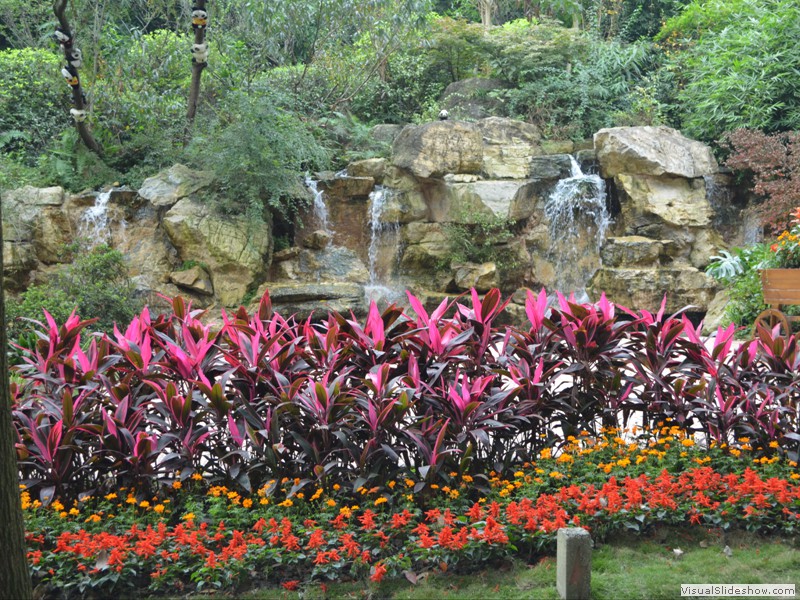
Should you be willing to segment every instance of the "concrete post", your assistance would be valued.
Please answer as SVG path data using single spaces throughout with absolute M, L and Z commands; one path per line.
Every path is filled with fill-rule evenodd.
M 557 533 L 557 590 L 562 600 L 588 600 L 590 596 L 591 558 L 591 538 L 588 532 L 581 528 L 560 528 Z

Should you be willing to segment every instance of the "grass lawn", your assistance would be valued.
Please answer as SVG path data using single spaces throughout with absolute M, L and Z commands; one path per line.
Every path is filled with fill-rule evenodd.
M 651 599 L 680 598 L 680 583 L 795 584 L 800 591 L 800 539 L 775 540 L 742 532 L 735 532 L 724 538 L 718 534 L 692 530 L 662 529 L 643 539 L 634 535 L 619 536 L 597 545 L 593 553 L 592 588 L 593 598 L 600 600 Z M 555 584 L 555 556 L 542 558 L 535 566 L 519 562 L 503 564 L 472 573 L 437 572 L 419 575 L 416 586 L 405 580 L 385 580 L 380 586 L 368 588 L 364 583 L 328 583 L 326 592 L 318 585 L 303 591 L 302 599 L 340 598 L 353 599 L 382 598 L 420 600 L 449 598 L 456 599 L 559 599 Z M 301 597 L 298 593 L 272 589 L 253 592 L 245 596 L 250 600 Z M 725 544 L 733 551 L 729 558 L 722 552 Z M 674 548 L 679 548 L 685 553 L 679 558 L 675 558 Z

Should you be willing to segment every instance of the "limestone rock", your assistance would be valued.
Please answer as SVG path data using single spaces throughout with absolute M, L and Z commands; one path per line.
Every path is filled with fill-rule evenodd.
M 541 144 L 541 148 L 542 154 L 548 155 L 567 154 L 573 154 L 576 145 L 570 140 L 544 140 Z
M 449 253 L 449 240 L 442 224 L 438 223 L 410 223 L 402 229 L 404 236 L 403 240 L 405 248 L 401 260 L 401 268 L 406 272 L 413 272 L 419 270 L 427 270 L 436 267 Z
M 710 148 L 700 142 L 684 137 L 679 131 L 663 126 L 655 127 L 646 126 L 642 127 L 622 127 L 603 129 L 594 134 L 594 142 L 603 177 L 610 178 L 623 174 L 656 176 L 667 175 L 689 178 L 695 178 L 718 172 L 718 166 Z
M 381 184 L 384 179 L 385 173 L 389 163 L 388 159 L 384 158 L 371 158 L 352 162 L 347 167 L 347 172 L 350 177 L 367 178 L 372 178 L 376 183 Z
M 718 290 L 716 281 L 704 273 L 690 266 L 676 266 L 656 268 L 623 268 L 603 267 L 599 269 L 593 278 L 589 289 L 592 297 L 599 297 L 602 291 L 612 300 L 631 309 L 657 310 L 664 296 L 667 295 L 667 311 L 675 311 L 687 305 L 693 305 L 697 311 L 705 312 Z
M 640 266 L 654 267 L 659 265 L 660 259 L 665 250 L 665 246 L 672 243 L 668 240 L 655 240 L 641 236 L 627 236 L 623 237 L 608 237 L 601 251 L 602 264 L 607 267 Z
M 337 282 L 366 283 L 369 279 L 369 273 L 365 265 L 352 250 L 338 246 L 330 246 L 322 250 L 296 249 L 297 253 L 283 257 L 273 265 L 274 279 L 316 283 L 330 281 Z
M 332 234 L 324 230 L 316 230 L 304 238 L 303 243 L 304 247 L 314 250 L 323 250 L 331 244 Z
M 706 197 L 705 186 L 702 179 L 689 179 L 665 176 L 657 177 L 638 175 L 619 174 L 615 180 L 618 186 L 627 196 L 627 200 L 621 200 L 623 219 L 627 227 L 635 229 L 647 224 L 657 222 L 676 227 L 706 227 L 711 224 L 712 210 Z
M 531 158 L 542 153 L 539 145 L 541 138 L 541 133 L 535 125 L 516 120 L 498 117 L 490 117 L 477 122 L 483 137 L 483 169 L 485 176 L 491 179 L 523 179 L 528 177 Z
M 25 186 L 18 189 L 3 192 L 3 200 L 4 204 L 14 205 L 43 206 L 59 206 L 63 204 L 64 200 L 64 190 L 60 187 L 36 188 L 32 186 Z
M 717 293 L 709 304 L 703 323 L 702 334 L 709 335 L 715 333 L 719 326 L 725 327 L 730 324 L 730 319 L 726 317 L 725 312 L 727 306 L 730 302 L 730 296 L 728 290 L 722 290 Z
M 476 124 L 457 121 L 439 121 L 417 126 L 407 125 L 394 142 L 392 162 L 395 166 L 406 169 L 416 176 L 422 178 L 441 177 L 448 173 L 480 173 L 482 166 L 482 136 L 480 130 Z
M 371 177 L 355 177 L 347 175 L 341 175 L 327 171 L 314 174 L 319 181 L 318 188 L 323 191 L 329 196 L 341 198 L 364 197 L 368 196 L 372 191 L 375 185 L 375 179 Z
M 317 318 L 322 319 L 326 317 L 329 310 L 347 314 L 352 310 L 358 317 L 366 314 L 366 305 L 363 287 L 352 283 L 302 283 L 270 282 L 261 286 L 255 296 L 260 299 L 267 290 L 275 310 L 285 317 L 295 314 L 300 319 L 305 319 L 313 313 Z
M 188 269 L 172 272 L 170 275 L 170 281 L 179 287 L 203 295 L 213 295 L 213 286 L 207 272 L 201 266 L 194 266 Z
M 727 245 L 720 234 L 712 229 L 702 229 L 696 234 L 689 258 L 691 265 L 699 269 L 703 269 L 710 264 L 712 256 L 719 255 L 720 250 L 727 248 Z
M 467 290 L 474 288 L 479 292 L 483 293 L 494 287 L 498 287 L 499 283 L 499 278 L 496 264 L 492 262 L 479 264 L 473 263 L 461 263 L 452 265 L 455 285 L 461 290 Z
M 272 245 L 270 228 L 265 224 L 258 225 L 247 223 L 243 217 L 225 218 L 211 213 L 205 204 L 189 198 L 184 198 L 176 203 L 165 215 L 162 221 L 163 226 L 182 261 L 194 260 L 208 265 L 215 293 L 223 305 L 234 305 L 240 302 L 253 282 L 265 272 L 265 266 L 269 264 Z
M 404 125 L 392 124 L 378 124 L 373 126 L 370 133 L 373 140 L 381 144 L 392 145 L 404 127 Z
M 158 207 L 170 207 L 180 200 L 211 184 L 214 176 L 205 172 L 193 170 L 181 164 L 177 164 L 144 181 L 139 191 L 139 195 Z
M 389 196 L 385 199 L 385 203 L 380 218 L 381 222 L 388 224 L 400 224 L 426 220 L 428 216 L 428 207 L 422 192 L 418 191 L 397 191 L 390 189 L 385 192 Z
M 572 162 L 570 154 L 554 154 L 552 155 L 535 157 L 531 159 L 529 167 L 529 175 L 531 178 L 545 180 L 557 180 L 571 176 L 572 168 Z
M 525 219 L 529 219 L 537 214 L 542 214 L 544 203 L 552 192 L 554 185 L 552 181 L 548 180 L 528 180 L 521 185 L 514 197 L 509 207 L 508 214 L 509 219 L 515 221 Z
M 474 223 L 480 215 L 508 218 L 511 207 L 518 193 L 523 186 L 522 182 L 510 180 L 493 180 L 489 181 L 480 181 L 468 184 L 455 184 L 450 186 L 450 202 L 444 215 L 440 215 L 437 220 L 447 222 Z
M 475 119 L 481 119 L 490 115 L 500 108 L 501 103 L 498 99 L 491 96 L 490 92 L 503 89 L 505 85 L 503 81 L 496 79 L 476 77 L 460 80 L 449 84 L 442 95 L 440 106 L 449 111 L 452 117 Z

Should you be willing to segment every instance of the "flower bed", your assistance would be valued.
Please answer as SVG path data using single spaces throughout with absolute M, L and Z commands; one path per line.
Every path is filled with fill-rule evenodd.
M 122 332 L 81 344 L 84 325 L 75 315 L 60 327 L 48 315 L 39 340 L 18 371 L 24 382 L 13 387 L 20 467 L 25 488 L 45 505 L 57 496 L 70 500 L 86 493 L 101 495 L 128 486 L 145 498 L 201 472 L 205 480 L 246 494 L 278 478 L 298 479 L 292 493 L 339 484 L 355 488 L 381 486 L 391 480 L 414 479 L 417 493 L 434 485 L 451 485 L 451 472 L 478 477 L 490 471 L 511 472 L 545 448 L 558 447 L 582 429 L 596 435 L 601 426 L 654 425 L 666 418 L 705 445 L 747 437 L 759 456 L 783 456 L 797 461 L 800 364 L 796 337 L 785 340 L 774 332 L 761 331 L 757 340 L 735 345 L 734 328 L 720 329 L 708 345 L 685 316 L 620 309 L 602 298 L 597 304 L 579 305 L 560 297 L 558 307 L 548 308 L 544 292 L 528 295 L 525 309 L 531 326 L 524 329 L 495 325 L 506 305 L 494 289 L 481 299 L 474 291 L 468 304 L 444 302 L 430 315 L 412 295 L 413 317 L 392 306 L 381 314 L 373 304 L 364 325 L 335 313 L 322 322 L 297 322 L 274 313 L 265 295 L 256 314 L 225 315 L 219 331 L 201 323 L 180 298 L 173 300 L 174 313 L 152 317 L 146 309 Z
M 142 501 L 132 489 L 76 501 L 69 507 L 56 500 L 47 508 L 23 492 L 28 525 L 29 557 L 35 580 L 69 594 L 145 589 L 157 594 L 213 588 L 235 591 L 253 587 L 282 586 L 289 590 L 320 586 L 334 580 L 362 579 L 376 585 L 384 578 L 435 570 L 466 570 L 514 555 L 529 560 L 552 550 L 556 530 L 563 526 L 583 526 L 597 539 L 622 529 L 643 532 L 659 524 L 682 524 L 724 529 L 739 528 L 782 535 L 794 535 L 800 527 L 800 476 L 795 462 L 777 458 L 756 457 L 744 439 L 736 447 L 700 449 L 673 424 L 652 432 L 630 431 L 621 436 L 612 431 L 600 439 L 583 434 L 570 441 L 556 457 L 546 450 L 539 459 L 507 475 L 487 473 L 485 493 L 478 490 L 472 477 L 452 475 L 451 486 L 434 486 L 415 492 L 418 481 L 390 481 L 383 487 L 352 489 L 336 485 L 292 494 L 294 480 L 277 481 L 270 497 L 264 488 L 249 496 L 205 482 L 197 473 L 186 482 Z

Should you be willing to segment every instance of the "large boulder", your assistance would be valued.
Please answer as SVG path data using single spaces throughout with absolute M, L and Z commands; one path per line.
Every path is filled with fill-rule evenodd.
M 591 282 L 589 292 L 594 297 L 599 297 L 602 291 L 615 302 L 632 309 L 657 310 L 666 294 L 668 311 L 676 311 L 688 305 L 698 312 L 705 312 L 718 292 L 717 282 L 710 276 L 690 266 L 675 265 L 668 267 L 652 268 L 646 267 L 642 268 L 630 267 L 623 268 L 603 267 L 596 272 Z
M 213 177 L 210 173 L 193 170 L 181 164 L 176 164 L 145 180 L 139 190 L 139 195 L 150 202 L 154 207 L 171 207 L 180 200 L 211 184 Z
M 479 264 L 475 263 L 460 263 L 452 265 L 454 283 L 459 290 L 469 290 L 473 288 L 479 292 L 484 293 L 490 289 L 499 286 L 499 276 L 496 264 L 493 262 Z
M 321 250 L 290 248 L 275 255 L 272 270 L 275 279 L 302 282 L 312 282 L 317 283 L 326 281 L 356 283 L 366 283 L 369 279 L 369 273 L 364 263 L 352 250 L 338 246 L 330 246 Z
M 285 282 L 270 282 L 261 286 L 255 297 L 260 299 L 268 290 L 273 308 L 283 316 L 295 315 L 300 319 L 306 319 L 313 313 L 316 318 L 324 319 L 329 311 L 334 311 L 348 315 L 352 310 L 357 317 L 366 315 L 367 308 L 363 286 L 352 283 L 307 283 Z
M 625 236 L 621 237 L 608 237 L 601 251 L 602 264 L 608 267 L 635 266 L 640 267 L 654 267 L 669 259 L 669 251 L 675 244 L 670 240 L 657 240 L 640 236 Z
M 661 126 L 657 127 L 645 126 L 641 127 L 622 127 L 603 129 L 594 134 L 594 143 L 603 178 L 612 178 L 619 174 L 658 176 L 667 175 L 688 178 L 695 178 L 716 173 L 719 169 L 717 163 L 709 147 L 702 143 L 685 137 L 679 132 L 668 127 Z
M 252 284 L 263 275 L 270 262 L 272 245 L 271 233 L 268 224 L 249 222 L 242 217 L 224 218 L 212 213 L 205 204 L 190 198 L 184 198 L 176 203 L 163 217 L 162 224 L 181 261 L 193 260 L 208 266 L 214 290 L 219 301 L 225 305 L 235 305 L 241 301 Z
M 497 117 L 490 117 L 477 122 L 483 137 L 483 171 L 485 176 L 490 179 L 522 179 L 527 178 L 529 174 L 531 158 L 542 153 L 540 146 L 541 133 L 535 125 L 512 119 Z
M 628 228 L 637 229 L 646 224 L 661 223 L 677 228 L 696 227 L 706 227 L 710 225 L 713 212 L 707 198 L 703 179 L 690 179 L 667 176 L 658 177 L 638 175 L 620 174 L 615 179 L 618 189 L 624 193 L 625 199 L 621 201 L 623 221 Z
M 395 166 L 405 169 L 420 178 L 437 178 L 449 173 L 480 173 L 483 161 L 482 134 L 478 126 L 472 123 L 457 121 L 439 121 L 417 126 L 412 125 L 406 126 L 394 142 L 392 162 Z

